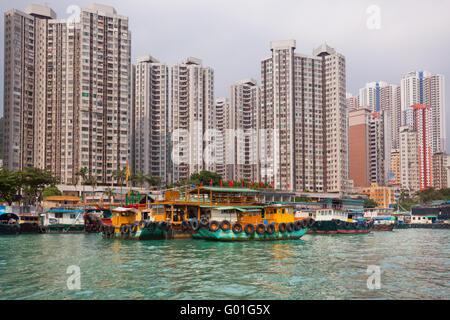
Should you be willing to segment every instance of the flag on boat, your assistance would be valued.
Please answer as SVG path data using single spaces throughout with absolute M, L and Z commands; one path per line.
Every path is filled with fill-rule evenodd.
M 213 184 L 212 178 L 210 181 L 210 186 L 214 185 Z

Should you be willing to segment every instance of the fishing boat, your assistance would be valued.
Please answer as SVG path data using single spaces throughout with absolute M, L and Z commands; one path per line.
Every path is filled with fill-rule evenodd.
M 374 226 L 373 227 L 373 231 L 391 231 L 394 229 L 395 223 L 395 217 L 373 217 Z
M 2 213 L 0 216 L 0 235 L 15 235 L 20 234 L 21 231 L 19 222 L 19 218 L 16 214 L 10 213 Z
M 308 234 L 350 234 L 369 233 L 373 228 L 373 222 L 369 221 L 365 219 L 356 219 L 355 217 L 349 218 L 348 212 L 334 209 L 317 209 L 313 215 L 315 221 L 312 225 L 308 231 Z
M 102 225 L 112 225 L 112 213 L 111 209 L 99 206 L 89 207 L 85 209 L 84 216 L 85 228 L 85 232 L 92 233 L 96 233 L 100 232 Z
M 217 241 L 264 241 L 287 240 L 296 240 L 301 238 L 306 232 L 309 225 L 313 223 L 312 219 L 295 220 L 294 215 L 294 209 L 291 205 L 270 205 L 259 207 L 236 208 L 232 207 L 228 208 L 230 215 L 230 219 L 222 220 L 211 220 L 207 226 L 202 226 L 198 229 L 198 233 L 192 237 L 198 239 Z
M 85 228 L 84 217 L 84 208 L 52 208 L 45 211 L 40 215 L 42 224 L 41 228 L 41 232 L 46 233 L 79 233 L 84 232 Z
M 110 210 L 112 211 L 111 225 L 103 224 L 101 231 L 104 238 L 110 238 L 129 240 L 156 240 L 169 238 L 169 224 L 162 221 L 154 221 L 150 214 L 150 210 L 145 209 L 141 210 L 129 207 L 121 207 Z
M 29 213 L 27 214 L 23 214 L 19 215 L 19 221 L 21 232 L 22 233 L 40 233 L 41 230 L 40 225 L 40 219 L 38 215 L 34 215 Z

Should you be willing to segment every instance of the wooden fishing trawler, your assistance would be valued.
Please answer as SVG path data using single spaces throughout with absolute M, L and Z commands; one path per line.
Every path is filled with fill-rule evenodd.
M 0 214 L 0 235 L 15 235 L 20 234 L 21 230 L 19 222 L 19 218 L 16 214 L 10 213 L 4 213 Z
M 193 234 L 193 238 L 216 241 L 264 241 L 287 240 L 296 240 L 301 238 L 306 232 L 310 221 L 309 219 L 295 220 L 294 215 L 294 209 L 292 206 L 280 204 L 276 205 L 243 207 L 226 207 L 225 209 L 230 216 L 228 219 L 223 219 L 211 220 L 208 225 L 200 227 L 197 234 Z
M 373 231 L 391 231 L 394 229 L 395 223 L 395 217 L 373 217 L 374 226 L 373 227 Z
M 22 233 L 40 233 L 41 231 L 40 225 L 41 225 L 39 216 L 28 213 L 29 214 L 23 214 L 19 215 L 19 221 L 21 232 Z
M 307 233 L 310 234 L 349 234 L 368 233 L 373 230 L 373 222 L 369 221 L 365 219 L 359 219 L 354 218 L 350 219 L 349 218 L 348 212 L 332 209 L 327 208 L 327 209 L 317 209 L 313 215 L 315 221 L 310 228 Z

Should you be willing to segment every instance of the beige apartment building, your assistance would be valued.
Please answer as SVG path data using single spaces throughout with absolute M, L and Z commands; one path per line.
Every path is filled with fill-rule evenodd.
M 231 115 L 230 102 L 227 98 L 217 98 L 215 104 L 215 123 L 214 128 L 220 133 L 216 135 L 215 146 L 215 151 L 216 159 L 215 172 L 221 175 L 224 180 L 230 180 L 232 167 L 231 163 L 233 158 L 231 153 L 232 147 L 226 140 L 229 128 L 231 127 L 230 123 L 231 119 Z
M 46 77 L 46 61 L 47 57 L 46 46 L 48 40 L 47 31 L 48 21 L 56 18 L 55 12 L 49 8 L 37 5 L 28 5 L 23 12 L 13 9 L 5 13 L 4 32 L 4 136 L 3 160 L 5 168 L 12 170 L 20 170 L 25 167 L 36 166 L 36 162 L 42 165 L 44 161 L 44 148 L 45 136 L 43 131 L 45 127 Z
M 418 140 L 417 136 L 417 132 L 413 130 L 408 126 L 401 126 L 400 129 L 400 137 L 399 141 L 400 149 L 400 181 L 402 188 L 412 191 L 416 191 L 419 190 L 419 159 L 417 142 Z
M 133 160 L 135 173 L 141 172 L 144 174 L 150 174 L 161 178 L 162 183 L 168 183 L 167 177 L 169 152 L 167 143 L 168 135 L 169 105 L 169 72 L 167 64 L 160 62 L 152 56 L 145 56 L 137 59 L 135 79 L 135 98 L 133 135 L 134 145 L 134 158 Z
M 317 192 L 347 192 L 350 188 L 348 161 L 348 124 L 346 100 L 345 57 L 326 45 L 322 45 L 314 51 L 312 56 L 295 53 L 296 40 L 271 41 L 272 54 L 261 61 L 261 102 L 260 127 L 267 132 L 261 143 L 261 174 L 263 182 L 274 183 L 274 188 L 301 191 L 305 190 Z
M 114 8 L 108 6 L 93 4 L 81 10 L 80 18 L 60 21 L 51 9 L 37 5 L 27 6 L 24 13 L 13 9 L 5 14 L 5 65 L 10 67 L 5 68 L 5 163 L 8 168 L 17 170 L 29 165 L 48 169 L 61 178 L 61 183 L 72 184 L 78 180 L 77 172 L 84 167 L 88 168 L 89 174 L 97 178 L 99 184 L 111 183 L 113 170 L 126 167 L 128 152 L 128 120 L 130 104 L 130 47 L 131 41 L 127 17 L 118 15 Z
M 229 136 L 227 140 L 227 146 L 231 146 L 226 154 L 231 157 L 230 162 L 230 169 L 228 178 L 237 181 L 243 180 L 248 182 L 253 181 L 260 181 L 260 172 L 259 167 L 260 163 L 259 152 L 259 123 L 260 89 L 257 84 L 256 80 L 248 78 L 235 82 L 230 88 L 231 112 Z
M 171 121 L 172 145 L 173 181 L 175 182 L 188 180 L 191 174 L 203 170 L 214 170 L 214 161 L 204 161 L 204 157 L 203 152 L 206 144 L 203 139 L 206 131 L 213 128 L 214 124 L 214 72 L 212 68 L 208 67 L 203 67 L 200 59 L 190 57 L 179 63 L 171 67 Z M 214 155 L 208 154 L 209 159 L 214 159 Z

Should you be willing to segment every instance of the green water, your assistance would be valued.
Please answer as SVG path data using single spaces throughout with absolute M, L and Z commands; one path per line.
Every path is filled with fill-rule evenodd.
M 193 240 L 158 241 L 131 241 L 102 239 L 98 234 L 40 235 L 0 236 L 0 299 L 450 299 L 450 230 L 407 229 L 358 235 L 305 235 L 302 240 L 271 242 L 222 243 Z M 381 288 L 372 290 L 367 289 L 367 265 L 378 265 L 381 271 Z M 80 290 L 69 290 L 66 283 L 69 276 L 66 272 L 70 265 L 80 266 Z

